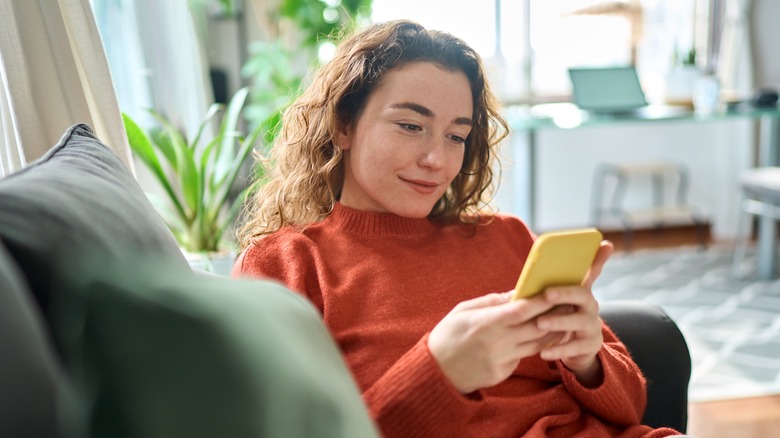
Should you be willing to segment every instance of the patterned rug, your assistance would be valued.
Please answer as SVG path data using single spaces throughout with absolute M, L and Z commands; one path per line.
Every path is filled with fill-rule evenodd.
M 714 245 L 704 250 L 694 247 L 634 251 L 614 254 L 594 286 L 594 293 L 600 301 L 619 300 L 639 300 L 662 307 L 679 326 L 690 348 L 693 364 L 689 396 L 692 402 L 720 400 L 774 394 L 780 394 L 780 280 L 760 281 L 755 277 L 753 248 L 749 250 L 743 266 L 748 274 L 738 279 L 731 275 L 732 249 L 731 245 Z

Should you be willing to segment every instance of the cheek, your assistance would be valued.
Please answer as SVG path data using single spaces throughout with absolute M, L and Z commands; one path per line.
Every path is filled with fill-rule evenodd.
M 454 179 L 460 171 L 462 167 L 464 158 L 464 148 L 462 147 L 455 150 L 450 154 L 448 155 L 447 164 L 448 173 L 451 179 Z
M 376 173 L 380 170 L 386 169 L 390 169 L 397 166 L 399 161 L 403 158 L 403 148 L 400 148 L 398 144 L 391 139 L 379 134 L 377 134 L 369 138 L 362 138 L 361 146 L 356 151 L 359 155 L 359 164 L 367 173 Z
M 378 149 L 365 150 L 358 148 L 351 151 L 352 155 L 351 166 L 352 173 L 364 183 L 372 181 L 377 181 L 382 179 L 388 169 L 392 167 L 392 162 L 388 160 L 389 158 L 382 150 Z

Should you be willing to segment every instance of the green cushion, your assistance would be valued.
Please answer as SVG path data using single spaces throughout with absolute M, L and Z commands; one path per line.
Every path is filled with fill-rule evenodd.
M 69 363 L 79 364 L 80 369 L 71 369 L 74 375 L 89 376 L 78 385 L 94 395 L 91 436 L 132 437 L 361 437 L 377 436 L 355 384 L 319 315 L 308 302 L 279 285 L 259 280 L 240 280 L 174 269 L 148 260 L 137 262 L 132 270 L 118 266 L 95 275 L 80 288 L 83 293 L 82 308 L 72 308 L 71 333 L 77 333 L 66 346 Z
M 256 280 L 239 280 L 193 273 L 172 236 L 130 174 L 111 150 L 97 140 L 86 125 L 76 125 L 67 131 L 58 145 L 39 161 L 0 181 L 0 239 L 18 269 L 13 285 L 25 283 L 42 307 L 69 380 L 68 403 L 59 403 L 66 436 L 155 437 L 368 437 L 377 435 L 356 386 L 318 313 L 302 298 L 273 283 Z M 21 337 L 35 352 L 10 350 L 9 360 L 28 363 L 25 354 L 32 354 L 30 373 L 48 370 L 49 359 L 38 350 L 40 330 L 28 326 Z M 8 306 L 12 314 L 23 315 L 22 311 Z M 51 403 L 47 397 L 34 397 L 42 403 Z M 52 436 L 46 433 L 29 436 Z
M 106 146 L 96 139 L 87 125 L 79 124 L 68 129 L 58 143 L 45 156 L 18 172 L 0 180 L 0 238 L 24 274 L 31 289 L 43 309 L 47 313 L 50 296 L 66 286 L 68 277 L 81 277 L 89 272 L 91 267 L 81 263 L 81 254 L 99 255 L 97 262 L 116 260 L 129 251 L 164 257 L 182 266 L 186 266 L 186 261 L 173 237 L 130 173 L 116 155 Z

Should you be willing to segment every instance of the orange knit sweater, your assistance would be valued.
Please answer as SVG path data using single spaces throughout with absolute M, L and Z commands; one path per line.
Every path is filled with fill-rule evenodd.
M 385 437 L 440 437 L 589 436 L 660 437 L 676 433 L 669 429 L 653 429 L 638 425 L 646 404 L 645 381 L 623 346 L 605 325 L 604 346 L 599 354 L 604 370 L 603 384 L 594 389 L 583 387 L 561 362 L 545 362 L 538 356 L 523 359 L 511 377 L 498 385 L 465 396 L 458 393 L 443 374 L 427 348 L 428 332 L 459 302 L 493 292 L 512 290 L 534 238 L 521 220 L 500 215 L 484 226 L 441 225 L 426 219 L 409 219 L 387 214 L 360 212 L 338 204 L 328 218 L 301 231 L 286 228 L 267 236 L 246 248 L 235 265 L 233 275 L 276 279 L 310 299 L 319 308 L 359 386 L 372 415 Z

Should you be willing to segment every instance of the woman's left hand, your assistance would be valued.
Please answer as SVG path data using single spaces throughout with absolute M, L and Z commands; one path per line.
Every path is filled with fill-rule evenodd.
M 598 315 L 599 306 L 592 292 L 591 287 L 600 274 L 604 265 L 614 249 L 612 242 L 602 240 L 601 245 L 587 274 L 582 286 L 560 287 L 552 287 L 545 290 L 543 298 L 550 303 L 567 308 L 568 312 L 553 312 L 537 317 L 538 328 L 545 330 L 567 332 L 563 340 L 542 350 L 540 354 L 543 360 L 561 360 L 565 366 L 571 370 L 582 384 L 589 387 L 599 386 L 602 378 L 602 368 L 597 355 L 603 345 L 602 322 Z

